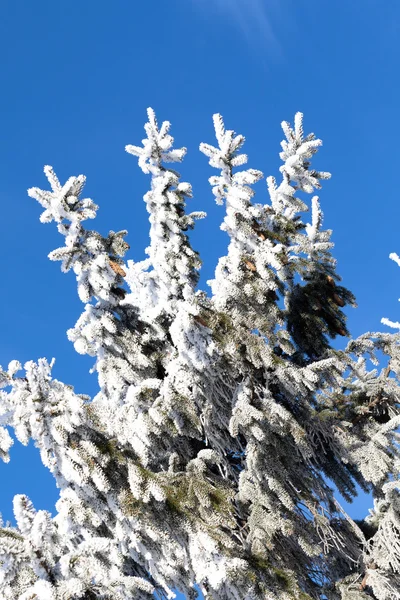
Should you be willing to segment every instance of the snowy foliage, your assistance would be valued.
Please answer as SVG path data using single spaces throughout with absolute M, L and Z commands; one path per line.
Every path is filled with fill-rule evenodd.
M 44 359 L 22 365 L 15 359 L 0 374 L 0 457 L 7 462 L 14 435 L 25 446 L 32 439 L 60 488 L 55 517 L 34 507 L 24 494 L 14 497 L 15 525 L 0 523 L 0 596 L 6 600 L 84 600 L 173 598 L 177 590 L 193 600 L 199 588 L 205 598 L 217 600 L 328 600 L 396 599 L 400 597 L 400 483 L 399 422 L 400 333 L 367 333 L 340 350 L 332 348 L 332 338 L 349 335 L 342 307 L 356 304 L 351 292 L 339 284 L 329 231 L 324 229 L 319 197 L 311 195 L 330 174 L 311 169 L 311 159 L 322 144 L 313 134 L 304 135 L 301 113 L 296 114 L 293 127 L 283 122 L 281 181 L 267 177 L 268 202 L 254 203 L 254 185 L 265 177 L 260 171 L 245 168 L 244 137 L 226 129 L 221 115 L 214 115 L 216 145 L 201 143 L 200 149 L 216 172 L 210 178 L 213 195 L 226 210 L 221 227 L 229 237 L 228 253 L 219 260 L 209 294 L 197 289 L 201 262 L 187 233 L 205 213 L 186 213 L 186 200 L 192 198 L 192 189 L 169 164 L 182 161 L 187 149 L 174 149 L 169 122 L 158 124 L 153 110 L 149 109 L 142 146 L 126 146 L 152 181 L 144 199 L 150 218 L 150 243 L 145 261 L 124 263 L 126 230 L 103 235 L 84 228 L 84 221 L 95 218 L 97 206 L 82 195 L 85 177 L 72 177 L 62 186 L 51 167 L 44 167 L 52 191 L 31 188 L 28 193 L 44 207 L 41 222 L 55 222 L 66 243 L 48 256 L 61 262 L 64 273 L 73 269 L 84 310 L 68 335 L 78 353 L 92 356 L 100 388 L 94 399 L 75 393 L 72 387 L 52 378 L 53 363 Z M 374 506 L 366 520 L 355 522 L 347 515 L 334 495 L 333 486 L 349 501 L 357 495 L 357 485 L 374 496 Z M 384 319 L 384 324 L 400 329 L 400 324 Z

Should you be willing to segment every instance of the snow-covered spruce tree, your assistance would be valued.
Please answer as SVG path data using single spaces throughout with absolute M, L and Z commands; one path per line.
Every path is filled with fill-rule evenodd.
M 303 136 L 301 114 L 296 114 L 294 128 L 283 122 L 281 182 L 268 178 L 269 202 L 255 204 L 252 185 L 264 177 L 260 171 L 242 169 L 248 158 L 240 152 L 245 138 L 225 129 L 221 116 L 214 116 L 217 145 L 202 144 L 200 149 L 218 171 L 210 180 L 216 200 L 227 210 L 222 227 L 229 236 L 228 254 L 219 260 L 210 295 L 197 290 L 200 261 L 186 233 L 204 213 L 185 214 L 186 202 L 193 191 L 168 164 L 183 160 L 186 149 L 174 149 L 167 121 L 159 127 L 151 109 L 142 146 L 126 146 L 152 181 L 145 200 L 150 217 L 150 244 L 145 261 L 124 263 L 126 231 L 110 232 L 107 237 L 83 227 L 84 220 L 95 217 L 97 206 L 82 196 L 85 177 L 72 177 L 62 186 L 49 166 L 44 169 L 52 191 L 34 188 L 28 191 L 43 207 L 42 222 L 55 221 L 66 245 L 50 253 L 51 260 L 61 260 L 63 271 L 74 270 L 85 311 L 68 334 L 77 351 L 94 357 L 100 392 L 92 399 L 75 393 L 72 387 L 51 378 L 52 364 L 43 359 L 22 365 L 14 359 L 0 375 L 0 453 L 7 462 L 12 441 L 8 427 L 24 445 L 33 438 L 60 491 L 55 517 L 43 510 L 36 511 L 27 497 L 18 495 L 14 501 L 15 525 L 0 525 L 0 597 L 6 600 L 70 600 L 171 598 L 178 589 L 188 598 L 197 598 L 196 585 L 206 598 L 218 600 L 394 599 L 400 597 L 400 539 L 399 454 L 397 442 L 400 357 L 398 333 L 366 333 L 341 352 L 332 348 L 332 338 L 347 335 L 343 306 L 355 303 L 352 294 L 339 284 L 329 231 L 323 229 L 319 198 L 311 197 L 311 219 L 306 219 L 308 197 L 328 175 L 311 169 L 310 160 L 322 143 L 312 135 Z M 346 515 L 333 493 L 332 483 L 347 500 L 356 496 L 356 485 L 373 494 L 374 508 L 364 521 L 355 522 Z M 389 359 L 382 369 L 373 368 L 377 355 Z

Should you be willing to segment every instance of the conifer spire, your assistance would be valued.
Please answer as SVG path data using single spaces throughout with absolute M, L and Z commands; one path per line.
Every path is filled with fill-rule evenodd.
M 186 154 L 186 148 L 173 149 L 174 138 L 169 134 L 170 124 L 167 120 L 159 127 L 153 109 L 148 108 L 148 122 L 144 125 L 147 137 L 142 140 L 143 147 L 127 145 L 125 149 L 128 153 L 138 157 L 138 163 L 143 172 L 151 175 L 151 189 L 144 197 L 150 217 L 150 246 L 146 249 L 149 259 L 136 264 L 130 260 L 127 279 L 133 294 L 131 300 L 139 306 L 143 314 L 148 314 L 150 320 L 163 314 L 170 318 L 176 315 L 178 301 L 191 299 L 198 281 L 198 272 L 201 262 L 197 253 L 191 247 L 186 231 L 194 227 L 195 220 L 206 216 L 202 211 L 185 214 L 186 198 L 192 198 L 192 189 L 189 183 L 179 181 L 180 176 L 175 170 L 166 167 L 164 163 L 181 162 Z
M 279 268 L 279 248 L 275 248 L 265 231 L 264 225 L 266 214 L 263 207 L 252 203 L 254 190 L 250 187 L 262 178 L 262 172 L 252 169 L 233 171 L 247 163 L 247 155 L 239 152 L 245 141 L 244 136 L 235 134 L 234 130 L 226 130 L 221 115 L 217 114 L 213 118 L 216 138 L 218 143 L 217 147 L 204 143 L 200 145 L 201 152 L 207 156 L 211 166 L 220 170 L 220 175 L 209 178 L 217 204 L 226 204 L 226 215 L 220 228 L 228 233 L 230 240 L 227 256 L 220 259 L 216 269 L 215 279 L 209 282 L 211 286 L 214 304 L 218 309 L 229 313 L 230 317 L 236 325 L 242 325 L 248 329 L 256 329 L 264 335 L 273 336 L 274 327 L 279 319 L 279 312 L 276 303 L 279 284 L 273 269 Z

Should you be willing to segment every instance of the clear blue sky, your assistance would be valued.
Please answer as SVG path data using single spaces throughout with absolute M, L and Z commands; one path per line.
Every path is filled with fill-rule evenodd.
M 218 256 L 226 250 L 227 238 L 218 230 L 224 209 L 215 205 L 207 180 L 211 173 L 205 157 L 198 152 L 199 141 L 213 142 L 212 113 L 222 112 L 227 126 L 246 135 L 250 166 L 277 175 L 279 166 L 280 121 L 291 120 L 298 109 L 305 113 L 305 129 L 314 131 L 325 142 L 315 165 L 334 174 L 320 194 L 326 226 L 333 229 L 340 275 L 359 300 L 359 308 L 348 313 L 352 335 L 381 328 L 381 316 L 399 320 L 400 270 L 388 257 L 390 252 L 400 252 L 398 181 L 400 122 L 399 118 L 400 4 L 397 0 L 358 0 L 331 2 L 319 0 L 135 0 L 94 1 L 2 0 L 0 11 L 0 99 L 1 125 L 0 148 L 2 234 L 0 238 L 2 283 L 0 363 L 5 367 L 11 359 L 57 358 L 54 375 L 84 393 L 96 393 L 96 379 L 88 373 L 93 360 L 77 355 L 65 334 L 82 312 L 73 275 L 62 275 L 59 264 L 47 260 L 47 253 L 63 243 L 54 226 L 39 224 L 39 206 L 25 194 L 28 186 L 46 187 L 42 166 L 51 163 L 61 179 L 84 172 L 88 179 L 86 192 L 101 207 L 95 226 L 102 232 L 127 228 L 132 258 L 141 259 L 147 242 L 147 218 L 142 197 L 149 184 L 123 146 L 141 143 L 146 106 L 153 106 L 160 120 L 170 119 L 177 145 L 188 146 L 188 156 L 180 170 L 185 180 L 193 182 L 195 197 L 189 208 L 208 211 L 209 217 L 198 223 L 192 240 L 204 260 L 202 284 L 212 275 Z M 57 495 L 50 476 L 41 465 L 36 451 L 15 444 L 10 465 L 1 465 L 0 511 L 10 519 L 13 494 L 28 493 L 37 508 L 52 508 Z M 360 500 L 348 510 L 357 517 L 366 513 L 366 502 Z M 258 185 L 258 200 L 267 199 L 264 183 Z

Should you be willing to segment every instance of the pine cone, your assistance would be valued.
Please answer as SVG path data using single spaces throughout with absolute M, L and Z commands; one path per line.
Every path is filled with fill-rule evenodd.
M 322 309 L 322 305 L 321 304 L 318 300 L 314 300 L 314 304 L 313 308 L 318 312 Z
M 118 297 L 122 299 L 124 299 L 127 292 L 122 288 L 116 287 L 112 287 L 111 290 L 112 293 Z
M 256 266 L 251 261 L 247 260 L 245 260 L 245 263 L 248 269 L 253 272 L 256 272 Z
M 124 277 L 126 276 L 126 272 L 124 270 L 119 264 L 114 261 L 113 262 L 110 258 L 109 262 L 110 266 L 114 272 L 122 277 Z
M 345 306 L 345 302 L 338 294 L 334 293 L 333 295 L 333 299 L 336 304 L 341 307 Z
M 347 335 L 345 330 L 342 328 L 338 328 L 336 329 L 336 333 L 337 333 L 342 336 L 346 336 Z
M 194 315 L 194 320 L 200 324 L 205 327 L 208 327 L 208 325 L 206 321 L 200 316 L 198 315 Z
M 332 276 L 327 276 L 327 282 L 333 287 L 337 286 L 336 285 L 334 280 Z

